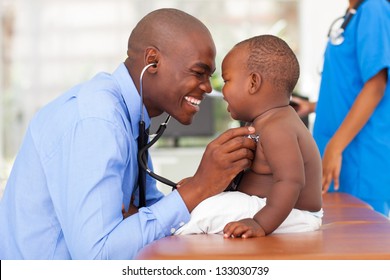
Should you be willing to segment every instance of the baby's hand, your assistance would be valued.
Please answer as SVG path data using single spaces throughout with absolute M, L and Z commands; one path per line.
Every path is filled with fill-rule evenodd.
M 249 218 L 238 221 L 228 223 L 224 228 L 223 233 L 224 231 L 224 238 L 233 238 L 238 237 L 245 238 L 256 237 L 260 237 L 265 236 L 265 232 L 264 231 L 261 227 L 254 219 Z

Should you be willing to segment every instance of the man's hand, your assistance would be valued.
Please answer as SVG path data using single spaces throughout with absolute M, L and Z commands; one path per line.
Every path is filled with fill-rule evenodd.
M 130 205 L 129 209 L 130 210 L 126 212 L 124 208 L 122 210 L 123 219 L 125 219 L 130 216 L 134 214 L 138 213 L 138 208 L 136 206 L 132 205 Z
M 206 181 L 210 186 L 210 195 L 214 195 L 224 190 L 237 174 L 241 171 L 251 166 L 252 161 L 254 157 L 254 151 L 256 147 L 256 143 L 252 139 L 248 139 L 247 135 L 254 133 L 254 128 L 243 127 L 236 129 L 231 129 L 226 132 L 210 143 L 207 147 L 202 159 L 199 168 L 194 176 Z
M 230 129 L 208 144 L 205 151 L 199 166 L 194 176 L 187 179 L 180 183 L 178 190 L 187 206 L 190 211 L 202 201 L 207 198 L 222 192 L 239 172 L 251 166 L 252 161 L 254 157 L 254 151 L 256 147 L 256 143 L 251 139 L 247 138 L 248 135 L 255 133 L 254 127 L 241 127 L 239 128 Z
M 224 238 L 232 238 L 239 237 L 243 238 L 260 237 L 265 236 L 265 233 L 261 226 L 253 219 L 249 218 L 248 219 L 244 219 L 239 221 L 233 222 L 228 223 L 224 228 L 223 233 L 224 231 Z
M 124 205 L 122 205 L 122 211 L 123 219 L 125 219 L 130 216 L 134 214 L 138 213 L 138 209 L 134 204 L 134 199 L 135 199 L 133 195 L 131 198 L 131 199 L 128 211 L 126 212 Z

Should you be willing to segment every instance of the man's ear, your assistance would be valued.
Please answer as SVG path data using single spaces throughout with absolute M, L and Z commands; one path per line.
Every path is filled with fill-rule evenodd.
M 155 64 L 155 66 L 148 69 L 149 72 L 153 72 L 153 73 L 157 71 L 157 67 L 160 59 L 160 52 L 154 47 L 147 47 L 145 51 L 145 61 L 146 65 L 151 64 Z
M 250 94 L 254 94 L 260 89 L 262 81 L 262 79 L 261 75 L 257 72 L 253 72 L 250 74 L 249 81 L 249 92 Z

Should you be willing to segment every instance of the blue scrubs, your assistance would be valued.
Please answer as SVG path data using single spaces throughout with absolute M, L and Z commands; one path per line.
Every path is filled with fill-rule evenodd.
M 337 130 L 351 108 L 356 98 L 367 81 L 383 69 L 388 69 L 388 81 L 384 96 L 368 122 L 343 152 L 343 158 L 339 191 L 350 193 L 371 204 L 374 209 L 387 215 L 389 214 L 390 192 L 390 65 L 390 2 L 386 0 L 365 0 L 345 30 L 344 36 L 345 40 L 341 45 L 332 45 L 329 41 L 325 52 L 323 73 L 319 96 L 316 109 L 316 118 L 313 131 L 314 136 L 322 155 L 328 142 Z

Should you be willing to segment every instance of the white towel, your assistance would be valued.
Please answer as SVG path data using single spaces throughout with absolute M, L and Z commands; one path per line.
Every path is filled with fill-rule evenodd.
M 223 234 L 223 229 L 227 223 L 247 218 L 252 218 L 260 209 L 266 205 L 266 199 L 248 195 L 238 191 L 232 192 L 224 192 L 209 198 L 200 203 L 192 212 L 190 221 L 174 233 L 175 235 L 208 233 L 213 234 Z M 307 232 L 319 229 L 322 223 L 322 219 L 323 211 L 316 212 L 312 212 L 295 209 L 294 208 L 286 219 L 273 233 Z

